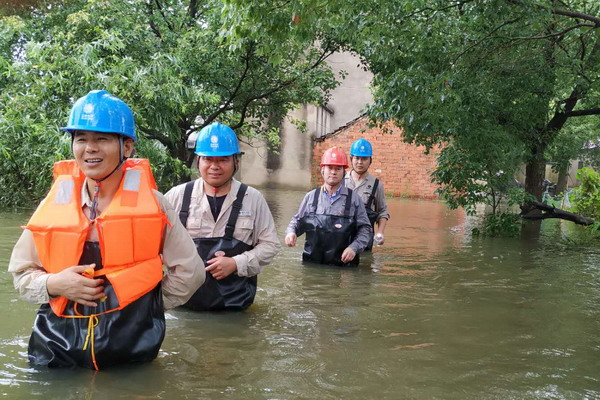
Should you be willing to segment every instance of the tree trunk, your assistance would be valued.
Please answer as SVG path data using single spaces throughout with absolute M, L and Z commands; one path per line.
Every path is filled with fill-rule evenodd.
M 531 159 L 527 162 L 526 167 L 525 189 L 527 193 L 531 194 L 539 201 L 541 201 L 543 193 L 542 183 L 545 177 L 545 170 L 546 164 L 543 155 L 544 149 L 539 145 L 534 151 Z
M 522 224 L 521 237 L 524 241 L 529 242 L 535 242 L 540 239 L 541 227 L 541 220 L 527 220 Z M 523 252 L 523 254 L 530 254 L 527 252 Z
M 564 168 L 561 168 L 559 171 L 557 185 L 556 183 L 555 195 L 561 194 L 566 189 L 568 178 L 568 167 Z

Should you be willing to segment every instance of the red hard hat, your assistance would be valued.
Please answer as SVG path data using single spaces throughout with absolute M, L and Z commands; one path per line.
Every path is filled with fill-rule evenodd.
M 348 166 L 347 158 L 345 152 L 341 148 L 333 147 L 326 150 L 322 156 L 320 165 L 321 167 L 326 166 L 341 166 L 347 168 Z

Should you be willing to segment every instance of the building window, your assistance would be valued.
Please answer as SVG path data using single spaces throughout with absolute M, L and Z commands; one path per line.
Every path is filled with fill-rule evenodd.
M 333 115 L 333 110 L 326 106 L 318 106 L 316 112 L 316 124 L 315 137 L 317 138 L 322 137 L 330 133 L 331 125 L 331 119 Z

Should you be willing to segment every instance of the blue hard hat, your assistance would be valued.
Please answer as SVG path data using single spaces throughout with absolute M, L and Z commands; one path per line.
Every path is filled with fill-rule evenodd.
M 137 140 L 135 132 L 135 126 L 133 114 L 128 105 L 120 99 L 104 90 L 92 90 L 86 95 L 78 99 L 72 107 L 68 123 L 66 127 L 60 129 L 71 133 L 84 130 L 96 132 L 115 133 Z
M 369 141 L 365 139 L 361 138 L 352 143 L 350 151 L 350 156 L 365 157 L 372 157 L 372 147 Z
M 218 122 L 215 122 L 201 129 L 197 137 L 196 142 L 195 154 L 199 156 L 228 156 L 240 153 L 237 136 L 231 128 Z

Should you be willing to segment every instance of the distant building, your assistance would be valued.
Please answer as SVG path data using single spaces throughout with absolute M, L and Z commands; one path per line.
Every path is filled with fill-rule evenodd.
M 372 103 L 373 99 L 370 89 L 372 74 L 360 65 L 360 60 L 349 53 L 338 53 L 329 58 L 328 62 L 336 74 L 344 70 L 347 75 L 338 87 L 333 91 L 330 102 L 323 106 L 307 104 L 289 114 L 287 119 L 283 121 L 280 132 L 281 144 L 278 155 L 269 151 L 263 146 L 252 147 L 242 144 L 243 157 L 241 167 L 241 179 L 247 184 L 266 187 L 271 186 L 306 190 L 318 184 L 318 161 L 326 148 L 336 145 L 343 147 L 347 153 L 352 142 L 360 137 L 365 137 L 373 143 L 375 157 L 370 172 L 382 179 L 389 195 L 432 199 L 437 197 L 434 192 L 437 186 L 431 183 L 430 174 L 435 167 L 436 151 L 424 156 L 424 148 L 402 142 L 401 129 L 389 126 L 396 133 L 389 135 L 368 127 L 366 119 L 361 117 L 366 105 Z M 292 124 L 293 119 L 305 121 L 307 132 L 303 133 Z
M 269 151 L 259 143 L 257 148 L 242 144 L 243 158 L 241 168 L 241 177 L 245 183 L 257 186 L 271 186 L 286 187 L 298 189 L 307 189 L 311 187 L 311 162 L 313 154 L 313 139 L 329 134 L 361 115 L 365 106 L 372 103 L 372 96 L 369 85 L 372 79 L 372 74 L 361 66 L 358 58 L 349 53 L 337 53 L 329 57 L 328 62 L 337 77 L 342 70 L 347 74 L 345 78 L 341 83 L 332 93 L 330 102 L 324 106 L 318 106 L 311 104 L 307 104 L 296 110 L 292 111 L 282 123 L 280 132 L 281 144 L 278 155 Z M 293 119 L 305 121 L 307 132 L 303 133 L 292 124 Z
M 386 134 L 379 128 L 370 126 L 367 117 L 361 117 L 329 134 L 314 140 L 311 186 L 316 186 L 320 184 L 321 180 L 319 164 L 321 156 L 325 150 L 333 146 L 342 147 L 348 154 L 352 142 L 360 138 L 366 138 L 373 146 L 373 163 L 368 172 L 379 178 L 384 184 L 387 195 L 427 199 L 437 199 L 436 190 L 439 186 L 431 182 L 431 173 L 436 168 L 438 149 L 433 149 L 428 155 L 424 153 L 425 148 L 403 142 L 402 129 L 390 123 L 386 124 Z

